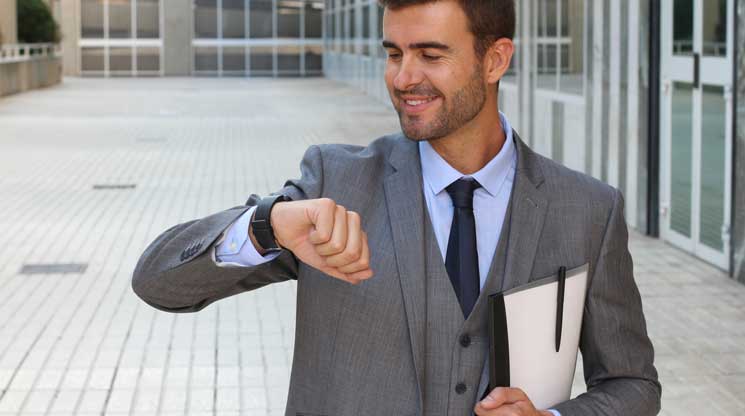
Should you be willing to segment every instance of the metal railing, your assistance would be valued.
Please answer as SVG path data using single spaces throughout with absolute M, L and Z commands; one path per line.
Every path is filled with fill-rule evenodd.
M 61 53 L 61 45 L 50 43 L 34 43 L 32 44 L 14 44 L 0 45 L 0 63 L 17 62 L 27 61 L 42 58 L 59 56 Z

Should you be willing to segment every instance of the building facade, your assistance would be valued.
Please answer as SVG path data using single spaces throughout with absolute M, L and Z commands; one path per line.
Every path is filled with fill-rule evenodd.
M 103 76 L 322 76 L 322 21 L 323 1 L 301 0 L 55 0 L 61 2 L 60 12 L 64 35 L 65 71 L 66 75 Z
M 625 196 L 627 221 L 633 228 L 662 239 L 717 266 L 745 282 L 745 102 L 744 41 L 734 42 L 737 36 L 744 38 L 745 0 L 517 0 L 518 25 L 514 63 L 500 86 L 500 106 L 532 148 L 578 171 L 588 173 L 620 189 Z M 326 76 L 355 86 L 384 103 L 389 103 L 383 79 L 386 55 L 381 45 L 383 34 L 383 11 L 376 0 L 50 0 L 63 28 L 66 75 L 101 76 Z
M 500 86 L 500 106 L 526 141 L 537 151 L 575 169 L 598 178 L 620 189 L 625 196 L 627 221 L 632 227 L 658 237 L 715 265 L 745 282 L 745 179 L 745 127 L 740 126 L 735 147 L 736 117 L 743 118 L 745 104 L 735 96 L 735 85 L 740 85 L 739 94 L 743 96 L 743 58 L 736 67 L 738 47 L 745 48 L 745 41 L 735 42 L 737 22 L 744 19 L 745 1 L 725 0 L 517 0 L 518 26 L 514 64 Z M 383 10 L 372 0 L 326 0 L 324 70 L 328 77 L 351 84 L 386 103 L 389 99 L 383 81 L 386 53 L 381 47 Z M 740 83 L 736 83 L 734 67 L 739 69 Z

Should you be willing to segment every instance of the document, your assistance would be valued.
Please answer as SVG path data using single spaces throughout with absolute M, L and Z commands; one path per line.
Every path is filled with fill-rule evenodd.
M 587 285 L 588 264 L 572 269 L 560 268 L 555 275 L 538 280 L 517 288 L 489 296 L 490 366 L 490 390 L 497 387 L 515 387 L 524 390 L 537 409 L 545 409 L 570 399 L 571 388 L 575 372 Z

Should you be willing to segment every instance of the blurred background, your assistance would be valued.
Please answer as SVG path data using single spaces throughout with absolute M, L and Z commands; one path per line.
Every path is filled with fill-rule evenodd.
M 383 82 L 382 9 L 373 0 L 0 0 L 0 337 L 0 414 L 283 414 L 292 359 L 294 332 L 294 282 L 282 283 L 218 302 L 195 314 L 175 315 L 156 311 L 134 297 L 128 282 L 138 256 L 151 240 L 171 225 L 243 203 L 250 193 L 268 194 L 299 173 L 298 162 L 308 144 L 333 142 L 363 144 L 399 128 Z M 536 151 L 620 189 L 624 195 L 636 271 L 663 386 L 663 414 L 742 414 L 745 410 L 745 70 L 745 0 L 517 0 L 516 56 L 500 87 L 500 106 L 523 139 Z M 580 361 L 573 395 L 584 391 Z

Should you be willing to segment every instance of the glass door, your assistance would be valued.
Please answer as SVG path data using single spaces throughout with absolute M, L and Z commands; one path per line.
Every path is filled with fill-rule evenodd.
M 661 234 L 662 238 L 726 270 L 729 266 L 729 240 L 731 185 L 732 137 L 732 100 L 733 30 L 734 0 L 662 0 L 662 73 L 661 110 Z

